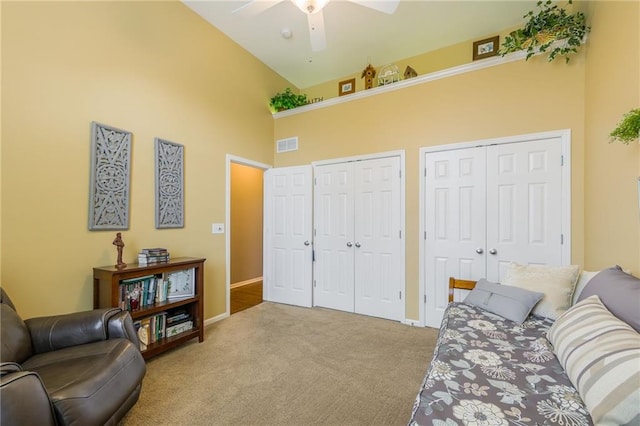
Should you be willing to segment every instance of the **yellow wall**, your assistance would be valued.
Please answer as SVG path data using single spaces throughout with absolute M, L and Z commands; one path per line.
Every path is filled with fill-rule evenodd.
M 610 143 L 608 135 L 622 118 L 623 114 L 640 105 L 640 2 L 601 2 L 588 2 L 586 12 L 594 29 L 587 43 L 587 62 L 585 131 L 587 148 L 585 158 L 585 265 L 593 271 L 616 264 L 640 273 L 640 216 L 637 181 L 640 174 L 640 146 L 638 142 L 625 145 L 618 142 Z
M 469 40 L 419 55 L 394 62 L 398 69 L 402 79 L 407 66 L 411 66 L 416 71 L 418 75 L 423 75 L 472 62 L 473 47 L 473 41 Z M 355 77 L 356 85 L 356 93 L 364 90 L 365 82 L 362 76 L 362 70 L 354 74 L 344 76 L 340 79 L 323 83 L 299 90 L 300 92 L 306 94 L 308 99 L 319 98 L 326 100 L 331 98 L 338 97 L 338 83 Z M 499 35 L 500 45 L 506 37 L 514 28 L 511 28 L 481 37 L 477 40 L 479 40 Z M 376 70 L 376 75 L 374 79 L 374 87 L 377 87 L 377 81 L 380 69 L 388 64 L 372 64 Z
M 205 319 L 225 312 L 225 235 L 211 235 L 211 222 L 225 222 L 225 157 L 227 153 L 270 164 L 273 157 L 273 120 L 267 106 L 270 95 L 290 84 L 179 2 L 2 2 L 2 282 L 24 317 L 90 309 L 92 305 L 92 267 L 115 264 L 116 250 L 112 243 L 116 231 L 88 231 L 90 125 L 93 120 L 133 132 L 130 228 L 123 232 L 125 262 L 133 262 L 141 247 L 167 246 L 173 256 L 205 256 Z M 154 229 L 154 136 L 185 145 L 185 227 L 181 229 Z
M 572 261 L 592 270 L 618 263 L 638 273 L 640 269 L 640 225 L 634 179 L 640 174 L 639 146 L 608 145 L 606 136 L 625 112 L 639 104 L 638 18 L 640 5 L 636 2 L 597 2 L 584 4 L 593 26 L 585 51 L 566 65 L 561 61 L 549 64 L 543 56 L 507 64 L 274 120 L 267 107 L 269 97 L 291 85 L 178 2 L 120 3 L 2 2 L 2 126 L 1 281 L 25 317 L 89 309 L 92 301 L 92 267 L 115 263 L 114 232 L 87 231 L 90 121 L 94 120 L 133 132 L 130 229 L 124 232 L 126 262 L 132 261 L 141 247 L 167 246 L 174 256 L 207 256 L 205 318 L 224 313 L 224 236 L 210 234 L 211 222 L 224 222 L 225 157 L 227 153 L 278 166 L 305 164 L 317 160 L 399 149 L 406 149 L 407 318 L 418 318 L 418 153 L 419 147 L 568 128 L 572 130 Z M 186 225 L 184 229 L 158 230 L 154 228 L 153 137 L 160 137 L 185 145 Z M 273 156 L 273 140 L 298 135 L 301 150 Z
M 561 59 L 549 64 L 542 56 L 432 82 L 276 120 L 275 139 L 298 135 L 301 149 L 297 152 L 276 155 L 275 166 L 302 164 L 317 160 L 399 149 L 407 150 L 406 216 L 407 222 L 406 265 L 407 287 L 407 318 L 418 318 L 418 181 L 419 147 L 568 128 L 572 130 L 572 262 L 592 271 L 617 264 L 640 273 L 640 226 L 636 181 L 640 171 L 640 157 L 637 143 L 630 146 L 607 144 L 607 135 L 626 111 L 639 106 L 640 58 L 638 26 L 639 6 L 638 2 L 589 2 L 581 5 L 589 16 L 593 31 L 581 52 L 566 66 Z M 435 61 L 441 61 L 448 49 L 433 53 Z M 459 57 L 460 46 L 453 46 L 451 55 Z
M 263 170 L 258 168 L 235 163 L 231 163 L 231 187 L 230 250 L 230 283 L 232 284 L 256 278 L 262 277 L 263 265 L 263 224 L 262 220 L 263 214 Z

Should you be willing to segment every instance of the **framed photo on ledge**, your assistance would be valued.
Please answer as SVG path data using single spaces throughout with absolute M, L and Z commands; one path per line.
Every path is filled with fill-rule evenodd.
M 164 278 L 169 284 L 169 288 L 167 298 L 170 299 L 193 297 L 195 293 L 195 268 L 165 273 Z
M 339 82 L 339 96 L 347 95 L 348 94 L 355 93 L 355 78 Z
M 499 48 L 499 36 L 493 37 L 477 41 L 473 43 L 473 61 L 486 58 L 494 56 L 497 56 Z

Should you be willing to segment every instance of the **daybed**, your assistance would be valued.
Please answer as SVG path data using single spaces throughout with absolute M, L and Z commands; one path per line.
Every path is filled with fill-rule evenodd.
M 445 311 L 433 358 L 416 399 L 409 425 L 564 425 L 640 425 L 640 284 L 640 279 L 625 273 L 618 267 L 606 269 L 598 273 L 582 272 L 578 281 L 578 270 L 572 275 L 569 267 L 551 267 L 510 265 L 501 285 L 481 280 L 462 302 L 451 302 Z M 473 288 L 473 282 L 451 279 L 450 287 Z

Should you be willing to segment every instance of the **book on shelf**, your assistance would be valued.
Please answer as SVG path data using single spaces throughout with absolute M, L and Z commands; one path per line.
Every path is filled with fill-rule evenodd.
M 138 277 L 133 279 L 121 280 L 119 288 L 119 307 L 124 310 L 134 311 L 144 307 L 152 306 L 156 303 L 167 301 L 168 296 L 169 284 L 162 276 L 148 275 L 150 276 Z
M 188 320 L 166 328 L 166 337 L 171 337 L 184 332 L 189 331 L 193 329 L 193 322 L 192 320 Z
M 167 312 L 160 312 L 160 313 L 134 321 L 134 327 L 136 328 L 140 343 L 141 351 L 146 350 L 147 346 L 160 340 L 166 336 L 166 322 Z

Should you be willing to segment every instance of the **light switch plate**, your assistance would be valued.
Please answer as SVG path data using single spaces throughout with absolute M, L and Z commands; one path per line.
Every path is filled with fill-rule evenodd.
M 224 229 L 224 224 L 222 223 L 213 223 L 212 226 L 212 233 L 215 234 L 223 234 L 225 230 Z

